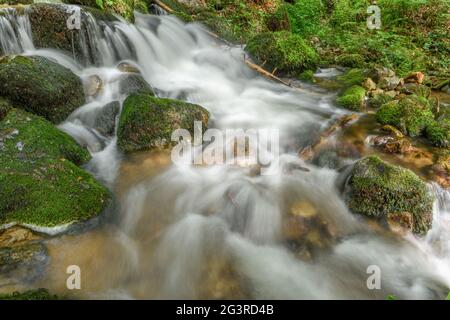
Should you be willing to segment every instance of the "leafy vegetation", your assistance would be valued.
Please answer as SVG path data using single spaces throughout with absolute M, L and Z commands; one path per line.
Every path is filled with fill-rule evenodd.
M 221 36 L 232 41 L 246 42 L 258 34 L 266 32 L 288 31 L 298 35 L 308 42 L 312 40 L 322 59 L 320 64 L 327 65 L 335 63 L 351 67 L 369 67 L 376 63 L 395 70 L 401 77 L 412 71 L 432 71 L 434 76 L 444 79 L 449 75 L 448 69 L 450 65 L 450 42 L 448 28 L 448 15 L 449 0 L 384 0 L 377 2 L 381 9 L 382 26 L 381 30 L 369 30 L 366 25 L 367 8 L 372 2 L 368 0 L 294 0 L 291 4 L 276 0 L 227 0 L 219 2 L 206 0 L 203 5 L 191 5 L 181 4 L 173 0 L 162 0 L 167 4 L 184 15 L 185 19 L 192 19 L 203 22 L 214 30 Z
M 325 7 L 321 0 L 299 0 L 290 5 L 286 6 L 290 23 L 291 29 L 293 33 L 300 34 L 304 36 L 317 34 L 320 30 L 320 26 L 323 15 L 325 11 Z

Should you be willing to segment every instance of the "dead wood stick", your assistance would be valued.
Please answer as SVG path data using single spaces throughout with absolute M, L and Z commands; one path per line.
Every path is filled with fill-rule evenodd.
M 247 59 L 245 59 L 245 63 L 253 70 L 263 75 L 264 76 L 274 80 L 283 84 L 290 87 L 291 86 L 290 84 L 274 75 L 261 67 L 253 63 Z
M 170 13 L 172 13 L 175 11 L 167 5 L 162 2 L 158 0 L 154 0 L 155 3 L 166 11 Z

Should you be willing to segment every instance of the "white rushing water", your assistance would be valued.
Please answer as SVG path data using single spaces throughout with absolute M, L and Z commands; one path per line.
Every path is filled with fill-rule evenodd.
M 275 128 L 280 130 L 281 165 L 284 169 L 278 175 L 268 176 L 253 175 L 251 168 L 231 166 L 187 167 L 172 166 L 157 176 L 132 187 L 120 201 L 119 217 L 116 224 L 126 258 L 133 261 L 125 280 L 115 285 L 96 296 L 115 297 L 198 298 L 198 289 L 207 274 L 204 267 L 217 256 L 228 261 L 245 290 L 247 298 L 306 299 L 384 298 L 389 294 L 408 299 L 435 298 L 450 286 L 450 194 L 436 186 L 432 187 L 439 200 L 435 203 L 433 228 L 424 240 L 410 235 L 399 239 L 375 233 L 348 211 L 336 186 L 337 171 L 307 165 L 296 156 L 298 149 L 310 143 L 327 124 L 344 112 L 332 106 L 333 95 L 318 90 L 289 88 L 263 79 L 246 67 L 242 48 L 225 46 L 213 39 L 198 24 L 185 24 L 171 16 L 152 16 L 137 14 L 134 26 L 122 21 L 103 23 L 86 14 L 85 21 L 89 35 L 82 47 L 92 49 L 96 58 L 95 65 L 81 65 L 66 54 L 52 49 L 35 49 L 31 40 L 31 31 L 27 17 L 9 13 L 0 17 L 0 45 L 3 52 L 45 56 L 71 69 L 87 83 L 96 75 L 102 79 L 103 89 L 96 97 L 88 96 L 88 102 L 73 113 L 60 127 L 89 149 L 94 157 L 87 168 L 113 190 L 122 158 L 117 148 L 115 136 L 101 135 L 94 127 L 95 120 L 108 103 L 118 101 L 121 105 L 126 96 L 121 90 L 120 83 L 128 75 L 116 69 L 119 62 L 127 61 L 135 65 L 160 97 L 175 98 L 202 105 L 211 112 L 211 124 L 216 128 Z M 333 227 L 339 239 L 330 246 L 317 252 L 311 261 L 299 258 L 282 239 L 283 217 L 293 204 L 299 201 L 311 203 L 325 222 Z M 168 224 L 156 243 L 151 244 L 147 236 L 157 215 L 163 215 Z M 368 290 L 367 285 L 367 268 L 372 265 L 380 267 L 382 281 L 380 290 Z M 152 281 L 151 291 L 144 285 Z

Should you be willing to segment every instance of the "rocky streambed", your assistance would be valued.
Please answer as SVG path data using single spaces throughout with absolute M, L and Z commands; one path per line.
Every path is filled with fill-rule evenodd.
M 72 298 L 379 298 L 392 294 L 402 298 L 444 298 L 449 288 L 448 270 L 450 253 L 444 244 L 450 239 L 449 206 L 449 136 L 447 95 L 429 90 L 425 75 L 416 72 L 401 78 L 387 68 L 322 70 L 305 81 L 292 81 L 291 87 L 269 81 L 247 68 L 241 47 L 224 46 L 195 25 L 183 23 L 173 17 L 136 14 L 134 26 L 97 9 L 82 9 L 82 29 L 75 33 L 60 29 L 68 14 L 63 5 L 36 4 L 25 8 L 1 9 L 0 110 L 0 293 L 44 287 L 61 296 Z M 171 131 L 181 128 L 194 132 L 193 121 L 201 121 L 204 128 L 262 128 L 270 125 L 281 131 L 281 175 L 264 177 L 258 167 L 242 165 L 176 167 L 170 162 Z M 383 288 L 373 292 L 366 287 L 367 266 L 379 265 L 385 275 Z M 83 273 L 83 290 L 73 291 L 66 287 L 67 266 L 78 265 Z

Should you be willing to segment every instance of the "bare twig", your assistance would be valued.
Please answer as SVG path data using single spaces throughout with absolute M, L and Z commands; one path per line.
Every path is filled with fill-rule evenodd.
M 172 13 L 175 11 L 167 5 L 162 2 L 158 0 L 154 0 L 155 3 L 166 11 L 170 13 Z
M 281 83 L 285 85 L 290 87 L 291 85 L 285 81 L 279 78 L 268 71 L 257 65 L 251 62 L 250 60 L 246 59 L 245 58 L 245 63 L 253 70 L 261 74 L 266 77 Z

